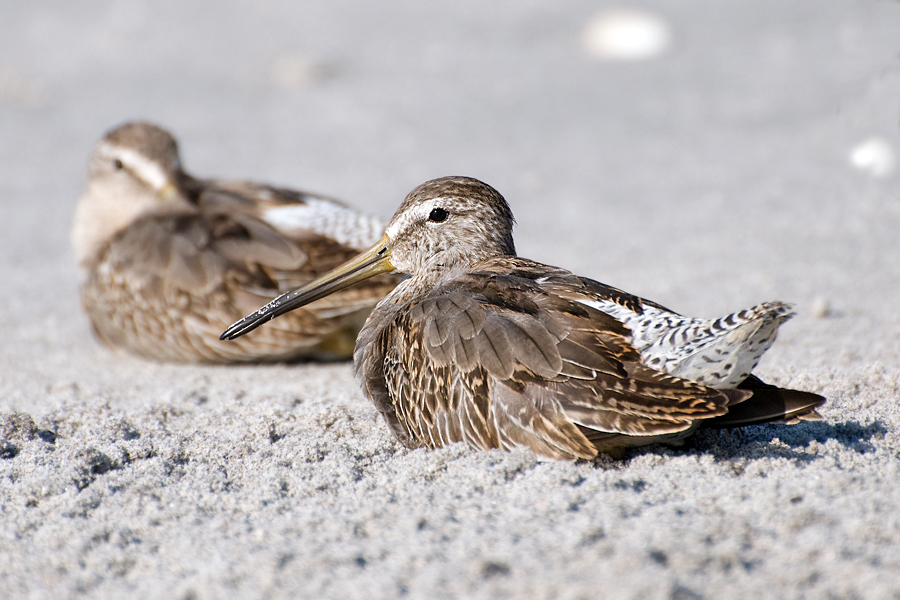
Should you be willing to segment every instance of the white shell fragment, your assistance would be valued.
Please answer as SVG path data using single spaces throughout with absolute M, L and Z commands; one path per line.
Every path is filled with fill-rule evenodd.
M 596 14 L 589 22 L 582 35 L 582 44 L 585 51 L 592 57 L 603 60 L 618 60 L 622 61 L 643 60 L 656 57 L 664 53 L 669 47 L 671 38 L 669 26 L 660 17 L 647 11 L 632 9 L 612 9 Z
M 810 312 L 814 318 L 825 318 L 831 315 L 831 309 L 829 301 L 823 297 L 817 297 L 812 301 L 810 308 Z
M 887 176 L 893 171 L 895 160 L 893 148 L 887 141 L 879 137 L 870 137 L 856 145 L 850 152 L 849 159 L 852 166 L 873 176 L 879 178 Z
M 276 55 L 269 66 L 268 75 L 270 82 L 280 89 L 285 90 L 297 89 L 309 85 L 317 83 L 324 78 L 325 73 L 320 65 L 314 63 L 306 57 L 288 51 L 284 51 Z

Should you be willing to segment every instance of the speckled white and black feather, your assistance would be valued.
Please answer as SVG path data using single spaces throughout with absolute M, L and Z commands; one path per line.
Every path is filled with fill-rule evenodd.
M 778 327 L 793 315 L 790 305 L 778 302 L 769 302 L 716 319 L 706 319 L 686 317 L 659 307 L 645 304 L 639 313 L 610 300 L 586 300 L 581 301 L 611 315 L 625 324 L 632 332 L 632 343 L 641 354 L 646 365 L 675 376 L 720 389 L 734 388 L 748 377 L 763 355 L 775 341 Z

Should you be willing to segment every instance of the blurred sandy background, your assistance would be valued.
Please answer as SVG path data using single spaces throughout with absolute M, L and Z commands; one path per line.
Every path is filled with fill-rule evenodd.
M 900 2 L 885 0 L 627 1 L 293 2 L 5 2 L 0 13 L 0 535 L 0 597 L 283 598 L 307 597 L 520 598 L 900 598 L 900 304 Z M 825 394 L 824 422 L 705 434 L 684 449 L 648 448 L 621 462 L 540 463 L 529 452 L 408 451 L 397 445 L 352 380 L 350 364 L 224 368 L 157 365 L 108 351 L 94 342 L 80 307 L 68 229 L 91 145 L 110 127 L 133 117 L 156 121 L 178 136 L 187 170 L 197 175 L 249 178 L 325 193 L 388 218 L 410 188 L 432 177 L 455 174 L 482 178 L 505 194 L 518 218 L 517 243 L 521 255 L 568 268 L 688 313 L 711 317 L 766 300 L 796 301 L 798 312 L 756 372 L 767 380 Z

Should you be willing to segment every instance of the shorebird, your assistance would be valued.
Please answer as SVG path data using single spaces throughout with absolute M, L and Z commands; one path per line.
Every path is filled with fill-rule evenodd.
M 409 275 L 372 312 L 359 335 L 354 355 L 355 373 L 366 396 L 377 406 L 395 436 L 406 446 L 434 448 L 461 441 L 479 449 L 527 447 L 544 456 L 563 459 L 592 458 L 601 452 L 619 456 L 625 448 L 658 442 L 677 443 L 701 427 L 723 428 L 777 421 L 790 423 L 821 418 L 815 410 L 826 401 L 819 395 L 767 385 L 750 373 L 774 340 L 778 327 L 791 316 L 790 306 L 775 301 L 713 320 L 687 318 L 652 302 L 573 273 L 516 256 L 512 235 L 513 216 L 504 198 L 491 187 L 473 178 L 451 177 L 430 181 L 411 191 L 393 217 L 383 237 L 367 251 L 315 281 L 286 294 L 238 322 L 223 333 L 222 339 L 234 339 L 267 321 L 379 273 L 398 271 Z
M 226 362 L 345 358 L 351 356 L 356 336 L 372 308 L 400 279 L 389 275 L 372 280 L 371 284 L 334 296 L 332 300 L 292 314 L 289 321 L 235 345 L 217 340 L 222 328 L 278 294 L 316 278 L 375 242 L 383 233 L 384 223 L 329 198 L 251 182 L 193 178 L 182 169 L 177 142 L 168 131 L 149 123 L 132 122 L 109 130 L 90 152 L 87 183 L 76 208 L 71 237 L 81 272 L 81 298 L 98 339 L 107 344 L 153 360 L 177 362 Z

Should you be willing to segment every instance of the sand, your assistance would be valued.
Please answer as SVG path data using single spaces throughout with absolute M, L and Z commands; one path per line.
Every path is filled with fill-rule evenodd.
M 604 61 L 582 35 L 604 2 L 414 2 L 53 2 L 5 5 L 0 26 L 0 541 L 0 596 L 7 598 L 672 598 L 900 598 L 900 191 L 900 61 L 900 3 L 886 0 L 645 1 L 639 5 L 667 27 L 659 55 Z M 794 301 L 797 312 L 756 371 L 763 379 L 827 395 L 823 422 L 701 434 L 684 448 L 648 447 L 623 460 L 570 463 L 538 460 L 531 452 L 478 452 L 459 445 L 438 451 L 408 450 L 397 444 L 353 380 L 349 364 L 211 367 L 154 364 L 111 351 L 95 342 L 80 306 L 68 230 L 90 147 L 109 126 L 137 117 L 158 121 L 179 136 L 186 166 L 194 174 L 251 178 L 332 195 L 387 217 L 415 184 L 452 173 L 479 177 L 503 191 L 517 216 L 519 253 L 628 290 L 688 314 L 711 317 L 768 300 Z

